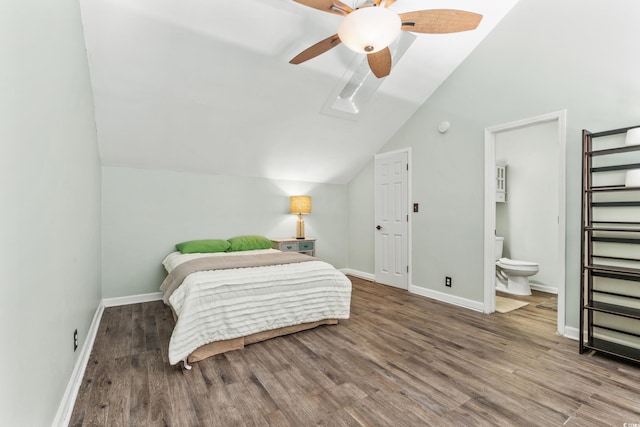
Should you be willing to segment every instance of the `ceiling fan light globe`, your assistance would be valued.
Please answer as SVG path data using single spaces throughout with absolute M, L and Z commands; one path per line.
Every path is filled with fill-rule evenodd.
M 401 30 L 401 20 L 398 14 L 389 9 L 381 7 L 368 7 L 355 10 L 344 17 L 338 28 L 338 34 L 342 43 L 352 50 L 361 53 L 369 54 L 377 52 L 385 48 L 396 39 Z

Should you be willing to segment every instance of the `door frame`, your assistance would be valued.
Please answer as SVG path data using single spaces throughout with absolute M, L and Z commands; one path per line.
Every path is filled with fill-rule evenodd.
M 558 153 L 557 165 L 558 177 L 558 251 L 562 261 L 559 266 L 558 291 L 557 332 L 563 336 L 565 331 L 566 259 L 565 247 L 566 243 L 566 118 L 567 114 L 566 110 L 561 110 L 500 125 L 485 128 L 484 143 L 485 161 L 485 182 L 484 189 L 485 193 L 484 222 L 484 313 L 495 313 L 495 239 L 496 217 L 496 173 L 495 168 L 496 156 L 495 151 L 496 135 L 503 132 L 550 122 L 557 122 Z
M 377 177 L 377 164 L 376 160 L 382 157 L 393 155 L 404 152 L 406 152 L 408 169 L 407 178 L 407 214 L 409 219 L 407 222 L 407 236 L 406 240 L 407 248 L 407 264 L 408 268 L 406 288 L 402 288 L 408 290 L 410 289 L 412 282 L 412 274 L 413 270 L 412 265 L 412 208 L 412 188 L 411 181 L 412 183 L 411 147 L 406 147 L 400 149 L 376 154 L 374 157 L 374 224 L 375 222 L 375 212 L 377 200 L 376 175 Z M 376 273 L 378 270 L 375 239 L 376 239 L 375 230 L 374 233 L 374 279 Z

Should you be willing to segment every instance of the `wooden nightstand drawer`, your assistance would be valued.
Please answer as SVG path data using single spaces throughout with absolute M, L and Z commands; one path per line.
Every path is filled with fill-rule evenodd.
M 298 243 L 296 242 L 283 242 L 285 243 L 281 243 L 279 249 L 282 251 L 298 251 Z
M 298 245 L 298 251 L 310 251 L 314 249 L 314 242 L 299 242 Z

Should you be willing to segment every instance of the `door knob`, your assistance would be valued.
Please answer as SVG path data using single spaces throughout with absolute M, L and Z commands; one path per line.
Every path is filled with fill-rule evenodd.
M 376 228 L 377 230 L 381 230 L 383 228 L 379 225 L 377 225 Z

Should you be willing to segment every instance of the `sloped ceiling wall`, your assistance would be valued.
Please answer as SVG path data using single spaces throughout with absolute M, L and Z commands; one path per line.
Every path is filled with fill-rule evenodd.
M 446 35 L 419 35 L 354 121 L 321 113 L 323 105 L 363 59 L 342 45 L 302 65 L 292 66 L 287 62 L 302 50 L 336 32 L 341 18 L 288 0 L 201 1 L 101 0 L 80 0 L 89 60 L 102 162 L 106 165 L 344 184 L 387 141 L 514 5 L 518 0 L 488 1 L 438 1 L 400 0 L 391 7 L 398 12 L 434 8 L 456 8 L 484 14 L 483 22 L 476 31 Z

